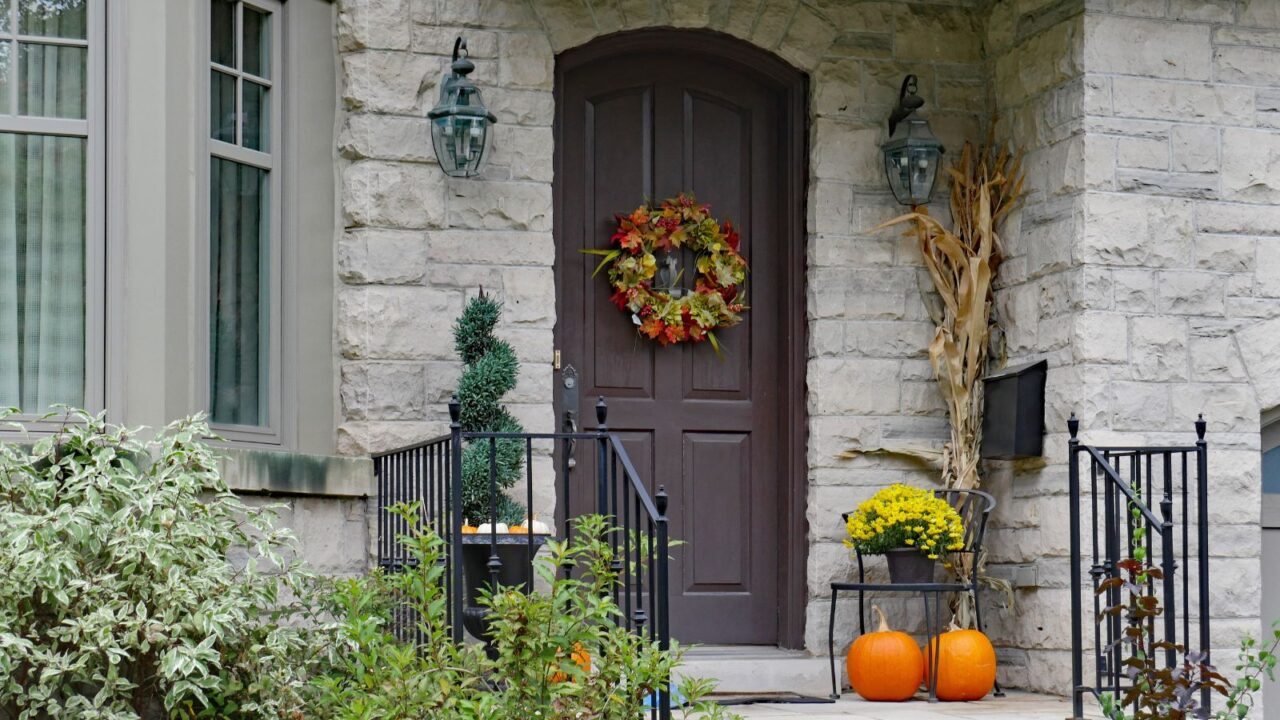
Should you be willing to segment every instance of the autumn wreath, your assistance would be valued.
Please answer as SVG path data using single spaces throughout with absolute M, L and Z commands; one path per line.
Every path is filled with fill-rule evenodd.
M 585 251 L 604 256 L 595 272 L 608 268 L 608 277 L 614 290 L 611 300 L 620 310 L 629 311 L 641 334 L 664 345 L 688 341 L 697 342 L 708 340 L 717 353 L 721 350 L 714 331 L 738 324 L 746 307 L 742 288 L 748 272 L 747 262 L 739 252 L 740 235 L 730 222 L 721 223 L 709 215 L 709 205 L 697 203 L 692 194 L 682 193 L 654 208 L 646 203 L 629 214 L 617 216 L 618 226 L 611 239 L 611 248 Z M 674 265 L 674 252 L 686 247 L 695 253 L 697 274 L 693 290 L 689 293 L 678 286 L 681 273 L 661 279 L 660 269 Z

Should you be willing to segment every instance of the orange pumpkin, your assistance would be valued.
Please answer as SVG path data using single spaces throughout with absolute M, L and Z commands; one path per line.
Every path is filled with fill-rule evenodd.
M 849 650 L 846 663 L 850 683 L 857 694 L 869 701 L 902 701 L 911 698 L 919 688 L 924 670 L 924 660 L 919 648 L 911 637 L 905 633 L 892 630 L 879 606 L 873 606 L 873 610 L 879 615 L 879 627 L 877 631 L 865 634 L 856 639 Z
M 461 534 L 476 534 L 478 531 L 478 527 L 471 525 L 464 519 L 464 523 L 461 527 Z
M 591 672 L 591 659 L 589 654 L 585 648 L 579 643 L 575 643 L 574 649 L 571 655 L 573 662 L 585 673 Z M 557 670 L 551 675 L 551 682 L 556 683 L 563 682 L 568 679 L 568 674 Z
M 507 533 L 512 534 L 525 535 L 529 534 L 529 530 L 526 526 L 517 525 L 509 528 Z
M 992 690 L 996 677 L 996 657 L 994 649 L 988 638 L 980 631 L 969 629 L 955 629 L 953 624 L 953 629 L 939 636 L 940 658 L 937 697 L 945 701 L 969 701 L 981 699 Z M 932 668 L 932 645 L 926 644 L 926 673 Z M 927 681 L 931 674 L 926 676 Z

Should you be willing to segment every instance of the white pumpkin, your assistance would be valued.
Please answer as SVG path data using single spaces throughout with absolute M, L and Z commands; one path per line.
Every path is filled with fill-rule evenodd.
M 534 517 L 526 519 L 526 526 L 532 534 L 550 535 L 552 531 L 547 524 L 536 519 L 536 515 Z
M 497 523 L 495 527 L 489 523 L 484 523 L 479 526 L 477 530 L 477 534 L 489 534 L 493 533 L 502 534 L 506 534 L 510 531 L 506 523 Z

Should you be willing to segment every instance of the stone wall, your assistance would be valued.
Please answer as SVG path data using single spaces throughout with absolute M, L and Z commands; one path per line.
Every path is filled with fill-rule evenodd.
M 808 456 L 811 470 L 808 647 L 822 646 L 826 623 L 821 601 L 830 580 L 850 572 L 838 515 L 888 482 L 910 478 L 923 483 L 930 475 L 885 461 L 837 462 L 835 454 L 852 445 L 884 445 L 945 435 L 945 418 L 924 350 L 933 333 L 918 292 L 924 276 L 912 240 L 866 230 L 901 211 L 887 191 L 878 150 L 904 74 L 916 72 L 934 129 L 955 152 L 966 138 L 979 137 L 987 95 L 979 19 L 967 2 L 846 2 L 835 0 L 694 0 L 676 3 L 562 0 L 348 0 L 339 6 L 339 41 L 343 74 L 342 162 L 344 234 L 339 248 L 340 449 L 355 454 L 414 442 L 444 430 L 444 403 L 459 375 L 447 331 L 466 298 L 481 285 L 504 300 L 509 310 L 501 333 L 512 341 L 524 365 L 512 407 L 530 429 L 548 430 L 552 423 L 553 242 L 550 231 L 554 54 L 603 34 L 642 27 L 671 26 L 724 32 L 775 52 L 811 75 L 811 160 L 808 193 L 809 387 L 810 441 Z M 499 115 L 492 163 L 479 180 L 446 180 L 435 166 L 423 111 L 433 104 L 454 36 L 465 34 L 487 104 Z M 541 460 L 537 478 L 549 489 L 551 468 Z

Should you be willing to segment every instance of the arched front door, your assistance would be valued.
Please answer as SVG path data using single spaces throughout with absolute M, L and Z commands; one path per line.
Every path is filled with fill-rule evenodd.
M 609 399 L 609 429 L 622 433 L 639 471 L 670 492 L 672 535 L 686 544 L 674 551 L 671 573 L 672 636 L 684 642 L 800 645 L 804 600 L 804 366 L 803 224 L 805 77 L 767 53 L 720 35 L 663 29 L 609 36 L 558 58 L 556 132 L 557 344 L 562 362 L 580 373 L 580 416 L 590 424 L 596 395 Z M 597 258 L 581 250 L 607 247 L 618 213 L 627 213 L 646 199 L 659 200 L 691 191 L 722 221 L 731 219 L 741 230 L 743 252 L 751 266 L 747 314 L 742 325 L 718 333 L 722 358 L 708 344 L 661 347 L 637 334 L 633 320 L 613 306 L 605 273 L 591 277 Z M 691 288 L 695 272 L 686 269 L 682 279 Z

